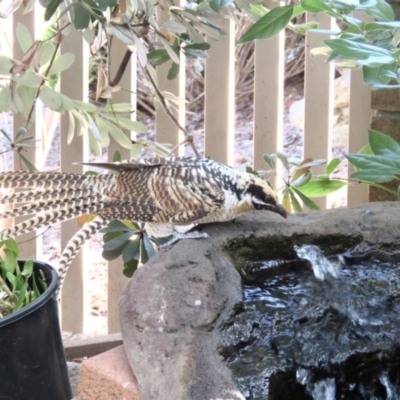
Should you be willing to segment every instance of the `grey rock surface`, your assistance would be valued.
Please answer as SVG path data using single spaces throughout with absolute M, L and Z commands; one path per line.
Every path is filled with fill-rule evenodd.
M 239 218 L 234 222 L 210 225 L 205 228 L 211 238 L 207 240 L 188 240 L 180 242 L 171 251 L 158 253 L 142 268 L 137 271 L 124 290 L 120 300 L 120 314 L 123 339 L 128 359 L 139 383 L 142 399 L 179 400 L 243 399 L 218 350 L 220 343 L 220 330 L 228 321 L 242 300 L 241 279 L 233 264 L 240 267 L 241 260 L 258 259 L 268 254 L 272 258 L 276 255 L 281 257 L 283 251 L 294 254 L 293 245 L 309 243 L 326 246 L 328 252 L 343 252 L 352 247 L 374 247 L 381 250 L 394 250 L 393 243 L 400 243 L 400 203 L 396 202 L 372 203 L 350 209 L 336 209 L 289 216 L 287 220 L 267 212 L 256 212 Z
M 81 365 L 80 363 L 72 362 L 67 362 L 68 372 L 71 385 L 72 393 L 74 397 L 79 396 L 78 387 L 80 380 L 80 373 Z

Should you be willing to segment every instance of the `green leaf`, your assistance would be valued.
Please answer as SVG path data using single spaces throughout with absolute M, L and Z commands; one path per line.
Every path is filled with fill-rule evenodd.
M 277 157 L 281 162 L 286 171 L 289 172 L 289 165 L 288 158 L 286 154 L 282 152 L 277 152 L 276 155 Z
M 15 254 L 15 258 L 17 259 L 19 255 L 19 248 L 17 242 L 13 239 L 7 239 L 0 242 L 0 248 L 3 246 L 7 249 Z
M 21 275 L 27 278 L 31 277 L 33 272 L 33 259 L 31 256 L 31 258 L 25 261 Z
M 284 207 L 287 212 L 291 212 L 290 192 L 290 189 L 287 187 L 286 187 L 283 192 L 283 195 L 281 203 L 283 207 Z
M 131 259 L 139 260 L 140 256 L 140 245 L 141 239 L 139 234 L 137 234 L 134 239 L 130 239 L 127 244 L 124 248 L 122 252 L 122 258 L 124 263 L 128 263 Z
M 155 253 L 154 247 L 149 239 L 147 234 L 144 234 L 141 243 L 140 260 L 144 265 L 148 260 L 148 259 L 152 257 Z
M 116 259 L 121 256 L 123 249 L 127 243 L 124 244 L 124 245 L 119 248 L 113 249 L 114 250 L 109 250 L 107 251 L 103 250 L 102 255 L 103 258 L 107 261 L 111 261 Z
M 172 47 L 168 41 L 162 38 L 160 40 L 172 61 L 177 64 L 179 64 L 180 61 L 179 56 L 179 52 L 178 54 L 179 48 L 174 46 L 173 45 Z
M 44 17 L 45 21 L 49 21 L 50 19 L 56 11 L 59 6 L 63 1 L 64 0 L 51 0 L 51 1 L 47 7 L 45 12 Z
M 85 114 L 90 126 L 91 130 L 90 132 L 92 133 L 95 139 L 99 142 L 103 141 L 102 140 L 97 126 L 94 121 L 90 115 L 86 113 L 87 114 Z
M 269 165 L 271 169 L 275 171 L 276 169 L 276 161 L 277 157 L 276 154 L 270 154 L 272 155 L 266 154 L 263 157 L 264 161 Z
M 293 182 L 292 181 L 291 186 L 299 187 L 303 186 L 308 183 L 311 179 L 312 178 L 312 174 L 311 171 L 307 171 L 307 172 L 303 174 L 299 177 Z
M 123 147 L 129 150 L 132 146 L 132 142 L 129 138 L 120 128 L 110 121 L 103 119 L 104 124 L 107 126 L 108 130 L 111 135 L 117 142 L 119 144 Z
M 180 66 L 179 68 L 179 64 L 176 64 L 174 61 L 168 72 L 167 78 L 168 80 L 172 80 L 175 79 L 179 72 Z
M 127 130 L 139 133 L 147 133 L 147 127 L 143 124 L 137 121 L 132 120 L 128 118 L 115 114 L 115 115 L 102 114 L 104 117 L 116 124 L 118 122 L 121 127 L 127 129 Z
M 382 61 L 381 64 L 386 63 L 392 63 L 396 60 L 393 54 L 388 50 L 375 45 L 364 43 L 354 41 L 350 39 L 334 39 L 332 40 L 326 40 L 325 44 L 331 48 L 334 52 L 343 57 L 353 59 L 367 59 L 373 56 L 380 57 Z
M 17 256 L 15 252 L 5 247 L 4 252 L 6 255 L 5 259 L 3 261 L 3 268 L 9 273 L 14 273 L 17 267 Z
M 338 158 L 333 158 L 329 163 L 326 168 L 326 175 L 331 175 L 336 169 L 341 162 L 342 161 Z
M 287 26 L 293 14 L 293 6 L 286 6 L 282 7 L 277 7 L 272 10 L 260 19 L 246 32 L 242 35 L 237 44 L 242 44 L 253 40 L 260 39 L 266 39 L 271 37 L 279 33 L 283 29 Z
M 376 155 L 380 155 L 395 159 L 399 161 L 399 167 L 400 165 L 400 144 L 395 141 L 394 139 L 389 136 L 374 130 L 368 130 L 369 138 L 369 142 L 372 152 Z
M 111 240 L 104 243 L 103 247 L 104 251 L 106 251 L 115 250 L 121 248 L 121 246 L 126 245 L 127 243 L 130 239 L 132 235 L 132 233 L 129 229 L 129 231 L 118 236 Z
M 67 136 L 67 144 L 70 144 L 72 141 L 74 136 L 75 128 L 75 120 L 73 115 L 74 114 L 69 111 L 68 114 L 69 118 L 69 122 Z
M 250 12 L 256 17 L 260 18 L 267 14 L 267 13 L 269 10 L 261 4 L 253 4 L 249 3 L 250 8 Z
M 360 154 L 347 154 L 346 157 L 356 168 L 361 169 L 372 169 L 376 170 L 376 173 L 383 172 L 383 173 L 392 175 L 394 174 L 398 174 L 400 170 L 400 161 L 390 157 L 378 155 Z
M 389 22 L 394 20 L 394 13 L 392 7 L 384 0 L 377 0 L 375 5 L 374 5 L 370 7 L 366 7 L 364 10 L 367 14 L 373 17 L 379 21 L 385 21 Z
M 32 37 L 30 33 L 30 32 L 26 26 L 20 23 L 18 23 L 16 27 L 16 36 L 19 44 L 23 53 L 26 53 L 33 43 Z
M 246 166 L 246 172 L 253 175 L 258 176 L 259 176 L 258 172 L 255 170 L 250 166 Z
M 358 59 L 357 58 L 355 67 L 364 66 L 366 66 L 372 68 L 380 67 L 380 66 L 388 64 L 390 65 L 394 63 L 395 61 L 395 56 L 393 55 L 388 55 L 374 54 L 369 57 L 365 59 Z M 383 85 L 378 82 L 373 85 L 370 85 L 373 87 L 381 85 Z
M 24 304 L 27 292 L 28 284 L 29 283 L 24 283 L 19 290 L 19 293 L 17 301 L 15 308 L 15 310 L 19 310 Z
M 392 172 L 382 168 L 380 169 L 363 169 L 356 172 L 349 177 L 355 180 L 358 180 L 371 183 L 378 183 L 387 182 L 392 180 L 396 178 L 396 173 L 390 173 Z M 398 170 L 397 174 L 400 173 Z
M 102 152 L 101 150 L 101 146 L 95 134 L 95 129 L 94 131 L 93 129 L 88 131 L 89 141 L 89 146 L 90 152 L 93 156 L 97 157 L 101 156 Z
M 39 97 L 40 99 L 46 106 L 55 111 L 59 111 L 61 109 L 62 105 L 62 99 L 59 93 L 51 89 L 47 86 L 43 86 L 40 92 Z
M 121 162 L 122 158 L 121 154 L 119 150 L 116 150 L 113 155 L 113 162 Z
M 370 31 L 378 30 L 380 34 L 381 34 L 389 30 L 395 30 L 400 29 L 400 21 L 383 22 L 379 22 L 373 21 L 375 22 L 370 22 L 365 24 L 364 27 L 365 31 L 369 32 Z
M 22 153 L 18 152 L 18 156 L 20 157 L 22 161 L 25 165 L 28 170 L 32 172 L 35 171 L 36 171 L 36 167 L 25 157 Z
M 41 294 L 39 289 L 37 285 L 35 274 L 33 274 L 32 277 L 32 290 L 34 294 L 34 299 L 38 298 L 40 295 Z
M 318 205 L 307 196 L 303 194 L 300 190 L 294 187 L 292 187 L 291 190 L 293 190 L 300 198 L 306 207 L 311 210 L 319 210 L 320 208 Z
M 390 64 L 379 65 L 378 67 L 363 66 L 363 79 L 365 84 L 369 86 L 373 86 L 377 84 L 387 85 L 391 79 L 396 79 L 395 72 L 397 68 L 397 62 L 394 62 Z
M 57 58 L 56 58 L 51 67 L 49 74 L 49 76 L 52 75 L 57 74 L 67 69 L 71 66 L 72 66 L 75 60 L 75 54 L 71 53 L 65 53 L 63 54 Z
M 132 229 L 126 224 L 126 221 L 124 222 L 117 220 L 112 220 L 108 225 L 108 226 L 100 230 L 101 233 L 114 232 L 126 232 Z
M 372 150 L 369 143 L 363 147 L 358 153 L 359 154 L 373 154 Z
M 338 190 L 347 184 L 343 181 L 334 179 L 317 179 L 319 180 L 310 181 L 305 185 L 301 187 L 295 189 L 299 191 L 307 197 L 320 197 L 325 196 Z
M 126 277 L 131 278 L 133 274 L 137 269 L 139 261 L 134 259 L 133 259 L 126 263 L 124 263 L 124 268 L 123 273 Z
M 212 10 L 213 10 L 217 13 L 220 13 L 222 7 L 226 6 L 233 3 L 233 0 L 209 0 L 209 2 L 208 2 Z
M 91 0 L 80 0 L 82 4 L 89 14 L 93 22 L 95 19 L 99 19 L 103 17 L 102 10 L 100 10 L 99 6 L 95 1 Z
M 152 62 L 153 67 L 154 66 L 158 66 L 161 65 L 166 62 L 170 60 L 170 57 L 167 51 L 163 49 L 164 50 L 154 50 L 148 53 L 147 56 Z
M 78 100 L 72 100 L 72 101 L 77 110 L 80 112 L 82 111 L 89 112 L 93 113 L 97 111 L 97 110 L 96 106 L 90 103 L 86 103 Z
M 101 10 L 104 11 L 108 8 L 106 7 L 110 7 L 111 9 L 117 5 L 118 1 L 116 0 L 98 0 L 98 5 Z
M 319 159 L 315 160 L 299 165 L 299 168 L 303 168 L 317 166 L 322 165 L 326 163 L 326 160 L 324 159 Z
M 293 190 L 289 190 L 291 191 L 289 192 L 292 205 L 293 208 L 296 213 L 300 213 L 303 212 L 303 209 L 301 205 L 297 199 L 294 191 Z
M 184 47 L 184 49 L 201 50 L 207 50 L 211 48 L 211 46 L 209 43 L 205 42 L 201 43 L 197 43 L 189 44 Z
M 206 53 L 203 51 L 199 50 L 195 50 L 183 48 L 182 50 L 187 58 L 192 59 L 203 58 L 203 59 L 208 57 L 207 53 Z
M 306 10 L 302 7 L 302 4 L 298 4 L 294 6 L 293 13 L 292 17 L 295 17 L 299 15 L 304 14 Z
M 101 112 L 106 112 L 104 111 L 115 113 L 127 113 L 131 114 L 131 113 L 135 112 L 133 105 L 130 103 L 111 103 L 101 108 Z
M 90 15 L 89 13 L 80 2 L 75 2 L 73 3 L 74 7 L 74 16 L 73 21 L 75 29 L 80 30 L 85 30 L 89 25 L 90 19 Z
M 339 15 L 336 11 L 324 3 L 323 1 L 319 0 L 303 0 L 301 4 L 302 8 L 307 11 L 311 13 L 316 14 L 321 12 L 326 13 L 326 14 L 331 16 L 338 17 Z
M 18 285 L 18 281 L 17 276 L 10 272 L 6 272 L 6 277 L 8 281 L 12 286 L 12 290 L 14 291 L 16 290 Z

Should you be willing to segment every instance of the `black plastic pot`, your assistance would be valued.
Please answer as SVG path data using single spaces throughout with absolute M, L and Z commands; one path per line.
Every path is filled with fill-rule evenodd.
M 0 400 L 70 400 L 72 396 L 58 316 L 58 306 L 56 297 L 57 281 L 58 274 L 52 267 L 45 263 L 35 262 L 34 267 L 35 277 L 42 270 L 49 288 L 37 299 L 29 305 L 24 307 L 18 311 L 0 319 Z M 24 265 L 22 260 L 19 265 Z

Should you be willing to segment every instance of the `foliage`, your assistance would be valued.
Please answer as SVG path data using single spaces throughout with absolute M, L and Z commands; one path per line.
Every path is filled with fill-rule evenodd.
M 391 6 L 383 0 L 353 0 L 349 1 L 335 0 L 303 0 L 300 4 L 281 7 L 270 10 L 261 5 L 251 6 L 250 9 L 259 20 L 240 38 L 239 43 L 270 37 L 285 28 L 289 28 L 298 33 L 302 33 L 312 37 L 313 33 L 322 33 L 327 35 L 328 39 L 324 41 L 325 46 L 312 50 L 311 55 L 327 55 L 329 60 L 344 68 L 362 68 L 363 72 L 364 82 L 373 89 L 400 88 L 400 77 L 398 49 L 400 37 L 400 21 L 394 21 L 394 14 Z M 298 25 L 292 24 L 291 19 L 305 13 L 317 14 L 321 13 L 334 18 L 337 22 L 337 27 L 333 30 L 320 30 L 316 22 Z M 354 12 L 362 12 L 371 22 L 365 22 L 353 15 Z M 330 39 L 331 34 L 336 38 Z
M 149 258 L 153 256 L 155 252 L 152 242 L 157 245 L 161 245 L 164 241 L 154 239 L 149 237 L 144 230 L 143 225 L 139 226 L 136 222 L 114 220 L 110 222 L 108 226 L 102 230 L 104 234 L 103 238 L 104 242 L 102 255 L 108 262 L 121 256 L 124 264 L 124 268 L 123 272 L 126 277 L 131 277 L 136 270 L 139 264 L 143 264 L 147 262 Z
M 304 212 L 304 206 L 311 210 L 316 210 L 320 207 L 311 199 L 313 198 L 325 196 L 338 190 L 347 184 L 360 183 L 368 184 L 382 189 L 400 198 L 400 183 L 396 192 L 380 183 L 400 179 L 400 145 L 392 138 L 377 131 L 369 130 L 369 144 L 357 154 L 347 154 L 346 157 L 357 170 L 348 180 L 342 179 L 336 179 L 332 177 L 341 162 L 339 158 L 332 159 L 326 167 L 324 174 L 316 175 L 312 174 L 312 167 L 326 164 L 326 160 L 314 160 L 310 158 L 302 160 L 297 156 L 290 158 L 284 153 L 280 152 L 273 154 L 264 154 L 264 160 L 272 170 L 260 172 L 270 175 L 276 175 L 284 182 L 284 186 L 278 190 L 282 198 L 282 204 L 288 212 Z M 283 167 L 279 169 L 278 160 Z M 256 172 L 251 170 L 247 172 Z
M 36 140 L 33 136 L 25 136 L 27 132 L 25 128 L 20 128 L 17 132 L 14 140 L 9 136 L 5 130 L 1 129 L 0 128 L 0 132 L 3 136 L 3 138 L 0 137 L 0 148 L 4 148 L 4 151 L 0 153 L 0 155 L 8 151 L 12 151 L 19 156 L 21 162 L 25 164 L 26 168 L 30 171 L 36 170 L 35 166 L 21 153 L 28 147 L 34 147 Z
M 4 258 L 0 256 L 0 318 L 1 318 L 29 304 L 40 296 L 47 288 L 45 281 L 44 276 L 36 277 L 33 273 L 33 257 L 26 261 L 21 269 L 17 261 L 19 250 L 17 243 L 13 239 L 8 239 L 0 242 L 0 248 L 4 254 Z
M 400 198 L 400 182 L 396 193 L 387 188 L 377 184 L 394 180 L 400 181 L 400 145 L 392 138 L 377 131 L 369 130 L 369 142 L 368 151 L 364 151 L 358 154 L 350 154 L 346 155 L 347 159 L 356 167 L 357 171 L 350 176 L 351 180 L 358 180 L 369 184 L 373 184 L 396 195 Z
M 146 80 L 153 93 L 155 105 L 161 105 L 185 135 L 183 142 L 192 145 L 194 152 L 198 154 L 191 137 L 175 118 L 171 109 L 182 101 L 159 88 L 154 67 L 169 63 L 168 79 L 174 79 L 179 72 L 181 55 L 194 60 L 205 58 L 211 45 L 204 36 L 218 41 L 224 33 L 217 21 L 222 17 L 236 19 L 238 14 L 249 16 L 255 23 L 239 40 L 239 44 L 271 37 L 285 28 L 312 37 L 313 33 L 322 33 L 336 37 L 326 39 L 324 47 L 313 50 L 312 55 L 325 55 L 343 68 L 363 68 L 364 82 L 374 89 L 400 87 L 400 79 L 398 51 L 400 22 L 394 21 L 393 9 L 383 0 L 304 0 L 298 4 L 268 9 L 256 0 L 205 0 L 189 2 L 182 6 L 162 1 L 148 0 L 133 0 L 129 2 L 114 0 L 40 0 L 48 27 L 41 40 L 34 40 L 25 25 L 17 24 L 15 34 L 23 54 L 19 61 L 0 54 L 0 112 L 9 111 L 21 115 L 24 125 L 12 141 L 11 136 L 3 131 L 2 145 L 5 151 L 15 151 L 30 170 L 35 168 L 22 154 L 24 147 L 31 145 L 33 138 L 23 136 L 34 120 L 36 102 L 39 98 L 46 107 L 68 117 L 69 128 L 66 134 L 68 143 L 77 135 L 87 134 L 92 155 L 99 156 L 103 147 L 108 147 L 111 136 L 121 147 L 130 151 L 131 158 L 136 158 L 144 146 L 159 155 L 166 155 L 175 150 L 158 143 L 149 143 L 142 139 L 135 140 L 135 134 L 146 132 L 146 126 L 132 120 L 133 109 L 130 104 L 113 103 L 113 94 L 120 89 L 119 82 L 132 52 L 136 52 Z M 329 162 L 323 175 L 313 175 L 312 168 L 327 162 L 320 160 L 289 158 L 283 153 L 263 156 L 273 173 L 277 173 L 277 160 L 283 165 L 282 204 L 289 210 L 302 211 L 304 206 L 310 209 L 319 208 L 312 198 L 326 195 L 344 186 L 347 181 L 331 178 L 340 162 L 337 158 Z M 93 64 L 97 69 L 97 87 L 91 102 L 85 102 L 67 97 L 56 90 L 59 75 L 75 64 L 74 53 L 60 53 L 61 43 L 72 29 L 80 31 L 91 47 Z M 111 260 L 122 254 L 126 274 L 131 275 L 140 263 L 145 262 L 154 252 L 151 240 L 137 223 L 113 221 L 104 231 L 104 258 Z M 370 147 L 372 154 L 349 155 L 348 159 L 359 169 L 350 179 L 377 185 L 385 180 L 398 179 L 399 163 L 395 158 L 399 145 L 370 133 Z M 307 13 L 321 13 L 335 18 L 340 26 L 333 31 L 320 30 L 316 22 L 296 24 L 296 18 Z M 126 54 L 118 69 L 118 79 L 110 76 L 112 42 L 118 40 L 126 45 Z M 357 11 L 374 18 L 375 22 L 364 22 L 352 14 Z M 13 0 L 8 12 L 14 12 L 22 2 Z M 36 0 L 23 3 L 27 11 L 34 8 Z M 169 12 L 159 17 L 162 10 Z
M 281 203 L 288 212 L 304 212 L 304 206 L 311 210 L 316 210 L 320 207 L 311 198 L 326 196 L 327 195 L 338 190 L 346 184 L 344 180 L 331 177 L 340 163 L 340 159 L 336 158 L 330 161 L 325 170 L 325 174 L 315 176 L 312 172 L 312 167 L 318 166 L 326 164 L 326 160 L 314 160 L 310 158 L 302 160 L 297 156 L 289 158 L 284 152 L 280 152 L 270 155 L 268 154 L 264 155 L 264 160 L 272 170 L 266 171 L 269 175 L 276 175 L 284 182 L 284 186 L 278 190 L 282 198 Z M 280 163 L 278 166 L 278 159 Z
M 197 154 L 191 138 L 170 111 L 180 100 L 158 87 L 154 67 L 170 62 L 168 77 L 173 80 L 180 69 L 180 54 L 194 60 L 206 57 L 211 44 L 206 41 L 205 36 L 218 41 L 224 33 L 218 23 L 221 16 L 236 19 L 237 14 L 246 15 L 257 22 L 239 39 L 239 43 L 245 43 L 252 40 L 269 38 L 285 28 L 311 36 L 316 31 L 336 36 L 325 41 L 325 47 L 314 49 L 312 55 L 324 54 L 329 56 L 328 60 L 333 61 L 345 68 L 363 68 L 365 83 L 374 88 L 387 88 L 400 87 L 400 78 L 397 48 L 399 39 L 400 22 L 394 21 L 393 9 L 383 0 L 304 0 L 299 4 L 291 4 L 270 9 L 252 0 L 204 0 L 197 3 L 189 2 L 182 6 L 151 0 L 135 0 L 128 2 L 113 0 L 92 1 L 40 0 L 40 4 L 45 8 L 44 18 L 49 24 L 41 40 L 33 40 L 31 33 L 23 24 L 17 24 L 15 34 L 24 55 L 18 60 L 0 55 L 0 111 L 11 111 L 22 116 L 26 129 L 32 123 L 37 98 L 41 100 L 45 106 L 69 118 L 68 143 L 77 135 L 88 134 L 90 149 L 94 156 L 101 155 L 101 147 L 108 147 L 111 136 L 123 148 L 130 150 L 130 158 L 135 158 L 143 147 L 149 147 L 159 155 L 166 155 L 171 150 L 163 146 L 155 145 L 151 146 L 144 140 L 132 140 L 135 134 L 146 132 L 145 126 L 131 119 L 132 105 L 112 103 L 113 93 L 121 89 L 118 79 L 110 76 L 112 38 L 126 44 L 128 57 L 119 67 L 120 76 L 124 71 L 131 51 L 136 52 L 148 86 L 152 88 L 155 103 L 164 107 L 169 115 L 186 135 L 184 142 L 190 143 Z M 75 57 L 73 53 L 59 53 L 61 43 L 72 28 L 80 31 L 91 47 L 97 70 L 97 86 L 94 101 L 102 101 L 101 106 L 69 98 L 56 90 L 58 76 L 74 65 Z M 316 22 L 296 24 L 299 16 L 309 13 L 321 13 L 335 18 L 341 27 L 331 31 L 319 30 Z M 357 11 L 374 18 L 375 22 L 364 22 L 353 15 Z M 14 12 L 21 2 L 14 0 L 8 12 Z M 24 4 L 27 11 L 34 8 L 35 0 Z M 162 18 L 159 13 L 160 8 L 169 11 Z

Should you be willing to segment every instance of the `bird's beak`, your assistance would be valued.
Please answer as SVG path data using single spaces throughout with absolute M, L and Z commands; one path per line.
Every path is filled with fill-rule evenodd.
M 284 208 L 283 206 L 278 204 L 279 205 L 268 205 L 268 210 L 279 214 L 280 215 L 284 218 L 287 218 L 288 213 L 287 212 Z

